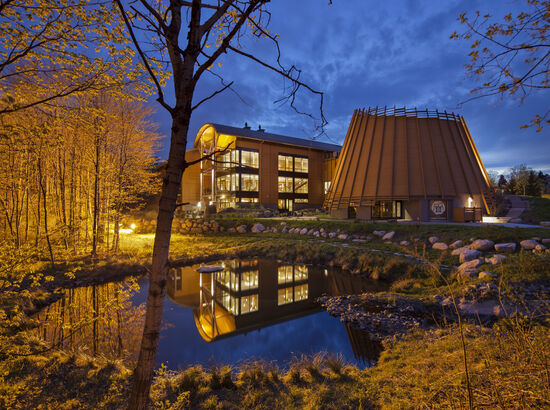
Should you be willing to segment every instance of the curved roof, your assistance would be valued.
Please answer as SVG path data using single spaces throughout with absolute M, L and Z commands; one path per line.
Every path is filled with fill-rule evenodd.
M 330 189 L 325 200 L 325 205 L 331 209 L 339 209 L 351 206 L 371 206 L 377 200 L 405 200 L 413 198 L 448 198 L 463 194 L 474 195 L 481 195 L 487 209 L 486 196 L 490 195 L 491 185 L 485 169 L 463 117 L 445 112 L 399 108 L 389 109 L 379 107 L 354 111 Z
M 266 131 L 254 130 L 247 128 L 241 128 L 213 123 L 205 123 L 200 129 L 195 139 L 193 147 L 197 147 L 201 136 L 210 134 L 208 138 L 212 138 L 212 131 L 214 131 L 216 135 L 227 135 L 242 138 L 266 141 L 282 144 L 304 147 L 326 151 L 340 151 L 342 147 L 338 145 L 316 141 L 309 139 L 303 139 L 265 132 Z

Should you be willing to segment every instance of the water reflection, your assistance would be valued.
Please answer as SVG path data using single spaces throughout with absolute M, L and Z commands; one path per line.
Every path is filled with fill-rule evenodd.
M 323 294 L 338 295 L 382 290 L 377 282 L 370 282 L 344 272 L 303 264 L 292 265 L 275 260 L 260 259 L 256 260 L 232 260 L 223 262 L 223 270 L 209 274 L 196 272 L 197 266 L 172 269 L 169 277 L 161 337 L 157 359 L 172 368 L 198 363 L 207 364 L 214 362 L 236 364 L 251 358 L 277 361 L 282 367 L 293 355 L 314 353 L 324 350 L 342 354 L 353 363 L 369 365 L 379 354 L 379 345 L 372 343 L 366 333 L 346 326 L 337 319 L 330 317 L 314 300 Z M 56 347 L 83 350 L 91 354 L 100 354 L 110 357 L 137 358 L 145 311 L 145 302 L 148 288 L 146 278 L 138 280 L 132 279 L 121 282 L 66 290 L 62 299 L 44 309 L 38 316 L 40 325 L 35 331 L 39 337 Z
M 37 318 L 40 324 L 35 330 L 36 334 L 49 344 L 62 349 L 77 349 L 95 355 L 100 354 L 111 357 L 135 358 L 141 338 L 145 312 L 145 304 L 133 305 L 131 298 L 140 288 L 135 279 L 129 279 L 124 282 L 115 282 L 94 286 L 71 289 L 66 290 L 60 300 L 50 305 L 38 314 Z
M 321 311 L 321 307 L 313 301 L 322 294 L 337 295 L 381 290 L 377 282 L 372 282 L 335 270 L 329 270 L 315 266 L 286 264 L 275 260 L 234 260 L 222 262 L 223 270 L 215 273 L 196 273 L 196 267 L 177 268 L 171 271 L 168 289 L 168 297 L 177 304 L 193 308 L 193 317 L 197 330 L 204 341 L 211 342 L 291 320 Z M 346 330 L 356 360 L 367 363 L 378 356 L 379 346 L 371 342 L 367 334 L 359 330 L 350 328 Z

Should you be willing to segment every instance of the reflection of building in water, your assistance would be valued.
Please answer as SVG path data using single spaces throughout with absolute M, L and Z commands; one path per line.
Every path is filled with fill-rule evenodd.
M 323 294 L 336 295 L 359 293 L 369 290 L 381 290 L 380 283 L 367 281 L 358 276 L 314 266 L 294 265 L 273 260 L 259 259 L 261 260 L 234 260 L 224 262 L 224 270 L 213 273 L 196 273 L 197 266 L 173 269 L 168 284 L 168 297 L 176 303 L 193 308 L 193 314 L 197 328 L 202 338 L 208 342 L 257 329 L 310 314 L 321 310 L 320 306 L 315 303 L 315 299 Z M 351 328 L 347 330 L 352 348 L 357 359 L 368 364 L 378 357 L 377 345 L 369 340 L 368 335 L 359 330 Z
M 369 366 L 374 365 L 379 356 L 382 349 L 381 343 L 370 339 L 369 334 L 359 329 L 353 328 L 346 324 L 345 326 L 352 349 L 356 360 Z

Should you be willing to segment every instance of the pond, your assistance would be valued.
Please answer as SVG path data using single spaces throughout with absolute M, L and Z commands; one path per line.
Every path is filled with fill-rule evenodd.
M 380 350 L 379 344 L 372 342 L 366 333 L 346 325 L 324 311 L 314 300 L 323 294 L 338 295 L 383 290 L 378 282 L 367 280 L 340 270 L 301 264 L 290 264 L 268 259 L 219 261 L 216 265 L 223 267 L 222 271 L 211 273 L 198 273 L 195 266 L 172 269 L 170 273 L 157 360 L 173 369 L 193 364 L 201 364 L 207 367 L 216 364 L 228 364 L 237 365 L 245 361 L 259 359 L 275 363 L 284 368 L 292 358 L 322 352 L 341 354 L 345 360 L 361 367 L 370 365 L 377 357 Z M 54 345 L 112 357 L 136 358 L 143 324 L 147 294 L 147 279 L 129 279 L 124 281 L 67 290 L 61 299 L 48 307 L 38 315 L 41 324 L 36 331 L 41 338 Z

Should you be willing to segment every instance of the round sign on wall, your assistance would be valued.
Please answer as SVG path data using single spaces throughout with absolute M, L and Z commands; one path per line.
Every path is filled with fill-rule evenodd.
M 431 207 L 431 209 L 434 214 L 439 216 L 444 214 L 446 210 L 446 207 L 444 202 L 442 201 L 433 201 Z

